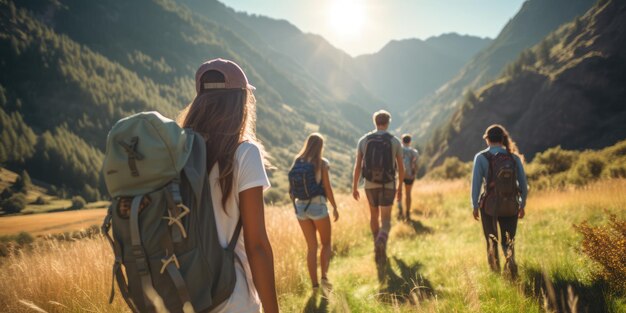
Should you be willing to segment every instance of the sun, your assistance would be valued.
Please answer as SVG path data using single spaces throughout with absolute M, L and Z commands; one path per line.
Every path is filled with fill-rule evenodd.
M 337 34 L 345 36 L 352 36 L 359 35 L 363 28 L 365 22 L 366 14 L 365 6 L 362 0 L 332 0 L 330 6 L 329 17 L 330 25 Z

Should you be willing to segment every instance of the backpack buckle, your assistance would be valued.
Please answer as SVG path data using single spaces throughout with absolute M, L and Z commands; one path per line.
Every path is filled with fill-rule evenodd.
M 162 219 L 164 219 L 168 221 L 168 226 L 170 226 L 175 225 L 179 227 L 181 234 L 183 238 L 187 238 L 187 234 L 185 229 L 181 221 L 182 218 L 190 213 L 190 209 L 185 205 L 181 203 L 180 203 L 175 206 L 182 211 L 176 216 L 173 216 L 171 210 L 168 210 L 168 216 L 166 217 L 162 217 Z
M 146 258 L 144 255 L 143 248 L 140 246 L 132 246 L 131 249 L 132 254 L 134 258 L 138 273 L 141 275 L 145 275 L 149 274 L 149 271 Z

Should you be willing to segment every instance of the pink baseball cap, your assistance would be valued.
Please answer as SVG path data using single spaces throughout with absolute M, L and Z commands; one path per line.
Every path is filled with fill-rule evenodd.
M 217 58 L 204 62 L 197 71 L 195 77 L 197 94 L 202 90 L 215 89 L 244 89 L 248 88 L 254 91 L 256 88 L 248 83 L 248 79 L 242 69 L 235 63 L 233 61 Z M 208 71 L 217 71 L 224 75 L 225 82 L 221 83 L 206 83 L 202 84 L 200 81 L 201 77 Z

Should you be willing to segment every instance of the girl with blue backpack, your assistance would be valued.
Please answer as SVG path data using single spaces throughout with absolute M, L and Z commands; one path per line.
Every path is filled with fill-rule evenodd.
M 290 196 L 294 204 L 295 212 L 307 243 L 307 265 L 314 292 L 320 288 L 317 276 L 317 255 L 318 245 L 316 232 L 320 233 L 321 245 L 320 259 L 321 267 L 321 282 L 323 291 L 328 292 L 332 287 L 327 277 L 331 254 L 331 225 L 327 205 L 328 200 L 332 206 L 334 221 L 338 220 L 339 216 L 330 180 L 328 159 L 323 158 L 323 150 L 324 138 L 318 133 L 313 133 L 307 138 L 304 146 L 295 158 L 294 163 L 289 173 L 290 191 Z

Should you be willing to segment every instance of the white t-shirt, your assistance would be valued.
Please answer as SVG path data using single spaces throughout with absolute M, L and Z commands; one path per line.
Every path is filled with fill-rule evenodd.
M 252 143 L 244 142 L 236 149 L 232 193 L 226 205 L 226 212 L 221 202 L 222 194 L 218 179 L 219 171 L 217 163 L 211 170 L 209 176 L 209 181 L 211 185 L 211 192 L 220 244 L 225 248 L 231 239 L 240 216 L 239 201 L 239 193 L 251 188 L 262 186 L 265 191 L 271 185 L 267 176 L 259 148 Z M 254 285 L 247 255 L 245 250 L 243 230 L 234 250 L 242 262 L 243 267 L 235 261 L 236 275 L 236 285 L 230 298 L 210 312 L 212 313 L 241 312 L 261 312 L 261 303 Z

